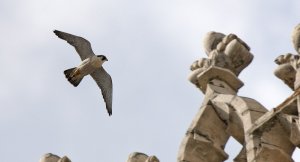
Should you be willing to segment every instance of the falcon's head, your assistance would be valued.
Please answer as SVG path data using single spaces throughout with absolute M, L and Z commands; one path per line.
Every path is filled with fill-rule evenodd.
M 98 57 L 103 61 L 107 61 L 109 60 L 105 57 L 107 56 L 101 55 L 97 55 L 97 57 Z

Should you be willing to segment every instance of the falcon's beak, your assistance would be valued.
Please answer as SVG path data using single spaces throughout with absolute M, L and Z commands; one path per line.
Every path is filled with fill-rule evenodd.
M 105 60 L 106 61 L 108 61 L 107 57 Z

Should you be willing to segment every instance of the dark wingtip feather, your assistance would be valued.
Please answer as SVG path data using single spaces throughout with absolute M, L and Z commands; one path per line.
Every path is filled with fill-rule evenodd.
M 52 31 L 56 34 L 55 35 L 59 36 L 60 35 L 60 31 L 56 30 Z
M 53 31 L 60 39 L 61 37 L 62 32 L 58 30 L 55 30 Z
M 108 110 L 108 115 L 111 116 L 112 115 L 112 111 Z

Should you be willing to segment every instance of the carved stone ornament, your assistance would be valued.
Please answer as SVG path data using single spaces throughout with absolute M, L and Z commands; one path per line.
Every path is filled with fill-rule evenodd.
M 234 162 L 293 162 L 292 155 L 295 148 L 300 146 L 300 124 L 299 120 L 300 104 L 300 70 L 299 55 L 287 54 L 279 56 L 275 61 L 279 66 L 275 71 L 275 75 L 281 79 L 290 87 L 296 91 L 294 93 L 275 108 L 269 111 L 265 107 L 255 100 L 247 97 L 242 97 L 237 94 L 238 89 L 242 87 L 243 83 L 236 77 L 244 68 L 249 65 L 253 57 L 247 44 L 233 34 L 225 35 L 221 33 L 213 32 L 209 32 L 205 38 L 204 49 L 209 58 L 202 58 L 194 62 L 191 66 L 191 73 L 188 79 L 199 88 L 205 95 L 204 100 L 198 112 L 192 121 L 180 146 L 177 159 L 178 162 L 223 162 L 229 157 L 224 148 L 230 136 L 236 140 L 243 146 L 240 152 L 234 160 Z M 296 44 L 294 48 L 299 49 L 299 36 L 294 34 L 293 40 Z M 299 33 L 298 28 L 297 29 L 295 33 Z
M 298 24 L 294 29 L 292 33 L 292 42 L 294 46 L 294 47 L 298 54 L 300 54 L 300 24 Z
M 215 32 L 210 32 L 206 34 L 204 41 L 204 49 L 209 58 L 202 58 L 196 61 L 192 64 L 190 68 L 192 71 L 189 76 L 189 80 L 199 88 L 204 94 L 206 90 L 206 84 L 211 80 L 217 78 L 228 82 L 233 89 L 237 91 L 243 84 L 237 77 L 233 82 L 231 76 L 229 82 L 228 75 L 238 76 L 241 71 L 251 63 L 253 56 L 250 52 L 250 49 L 248 45 L 234 34 L 225 35 L 221 33 Z
M 39 161 L 40 162 L 71 162 L 71 160 L 66 156 L 65 156 L 61 158 L 58 156 L 51 153 L 46 153 L 48 154 L 43 155 Z
M 159 159 L 155 156 L 149 156 L 143 153 L 137 152 L 133 152 L 135 153 L 131 153 L 128 158 L 127 162 L 159 162 Z

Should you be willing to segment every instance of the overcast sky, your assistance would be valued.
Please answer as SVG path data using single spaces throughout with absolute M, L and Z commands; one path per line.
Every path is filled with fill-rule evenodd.
M 250 0 L 246 1 L 232 0 L 118 0 L 0 0 L 0 7 L 0 150 L 1 162 L 37 162 L 43 154 L 51 152 L 60 156 L 67 155 L 73 162 L 124 162 L 131 152 L 137 151 L 156 156 L 163 162 L 175 162 L 179 146 L 188 127 L 202 102 L 203 94 L 187 80 L 190 65 L 199 58 L 206 57 L 202 44 L 203 37 L 208 32 L 213 30 L 226 34 L 235 33 L 249 45 L 254 56 L 253 62 L 238 76 L 246 85 L 239 90 L 239 95 L 254 98 L 269 109 L 275 107 L 291 94 L 291 90 L 272 74 L 276 67 L 274 60 L 279 54 L 295 53 L 291 41 L 291 31 L 300 21 L 300 0 Z M 109 61 L 103 65 L 113 78 L 114 88 L 113 111 L 112 117 L 108 116 L 100 91 L 94 81 L 88 75 L 76 89 L 64 78 L 63 71 L 79 64 L 80 60 L 73 47 L 56 37 L 53 32 L 54 28 L 84 37 L 90 41 L 95 53 L 106 55 Z M 226 148 L 226 152 L 231 155 L 230 160 L 236 156 L 241 146 L 235 142 L 230 142 Z M 300 150 L 294 153 L 295 162 L 300 160 Z

